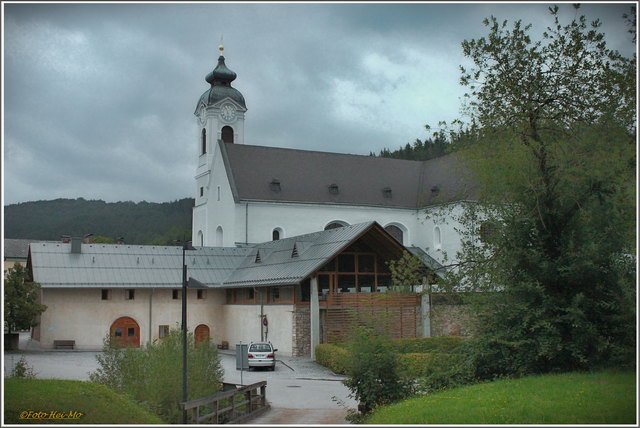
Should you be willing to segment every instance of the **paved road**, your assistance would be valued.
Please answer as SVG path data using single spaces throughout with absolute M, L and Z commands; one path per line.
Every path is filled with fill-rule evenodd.
M 236 370 L 236 360 L 233 351 L 221 351 L 221 362 L 225 372 L 225 382 L 240 384 L 249 384 L 263 380 L 267 380 L 267 399 L 272 407 L 270 411 L 246 423 L 259 425 L 278 424 L 345 424 L 346 408 L 354 408 L 358 405 L 353 399 L 348 397 L 349 391 L 341 382 L 343 378 L 305 358 L 296 358 L 280 357 L 274 371 L 253 370 L 249 371 Z M 4 353 L 4 371 L 6 377 L 14 364 L 23 356 L 39 378 L 51 378 L 81 380 L 89 380 L 89 373 L 99 368 L 95 357 L 99 352 L 79 351 L 42 351 L 38 349 L 37 342 L 28 341 L 28 336 L 21 336 L 21 353 Z

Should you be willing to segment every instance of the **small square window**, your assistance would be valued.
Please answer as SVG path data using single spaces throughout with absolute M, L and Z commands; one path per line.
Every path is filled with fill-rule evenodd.
M 114 332 L 114 336 L 117 337 L 122 337 L 122 329 L 120 328 L 116 328 Z
M 128 327 L 127 330 L 127 336 L 129 337 L 133 337 L 135 334 L 135 327 Z
M 197 292 L 197 299 L 204 299 L 206 295 L 205 290 L 201 289 L 198 289 Z
M 135 296 L 135 290 L 133 289 L 127 289 L 126 292 L 126 299 L 129 300 L 134 300 Z
M 159 328 L 159 338 L 163 338 L 169 335 L 169 326 L 167 325 L 160 325 Z
M 180 297 L 179 290 L 177 289 L 173 289 L 172 292 L 172 299 L 174 300 L 178 300 Z
M 110 290 L 108 289 L 102 289 L 101 292 L 101 299 L 104 300 L 109 300 L 110 298 Z

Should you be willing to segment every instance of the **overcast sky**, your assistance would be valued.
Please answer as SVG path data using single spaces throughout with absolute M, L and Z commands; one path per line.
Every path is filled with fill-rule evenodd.
M 520 19 L 533 24 L 532 34 L 540 34 L 551 21 L 547 10 L 551 3 L 347 4 L 282 3 L 106 4 L 91 3 L 37 4 L 4 2 L 3 7 L 3 203 L 83 197 L 108 201 L 163 202 L 194 196 L 198 128 L 193 114 L 200 95 L 210 87 L 204 78 L 217 64 L 219 38 L 224 37 L 226 65 L 239 75 L 233 84 L 246 99 L 245 144 L 368 155 L 386 148 L 394 149 L 427 136 L 424 125 L 458 117 L 464 88 L 459 85 L 459 65 L 468 64 L 460 48 L 461 41 L 487 35 L 482 19 L 491 15 L 508 20 Z M 585 3 L 580 11 L 590 19 L 601 18 L 609 46 L 629 55 L 635 49 L 622 17 L 632 3 Z M 560 4 L 566 18 L 575 16 L 571 4 Z

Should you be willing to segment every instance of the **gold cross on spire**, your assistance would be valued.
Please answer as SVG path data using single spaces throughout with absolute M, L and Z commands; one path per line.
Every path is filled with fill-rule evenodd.
M 220 40 L 220 44 L 218 48 L 220 53 L 220 56 L 223 56 L 224 47 L 223 44 L 223 37 L 221 34 Z

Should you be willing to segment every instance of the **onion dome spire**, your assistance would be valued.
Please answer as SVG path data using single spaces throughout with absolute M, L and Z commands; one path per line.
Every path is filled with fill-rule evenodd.
M 242 108 L 246 109 L 245 99 L 240 92 L 230 85 L 236 79 L 237 74 L 228 68 L 225 63 L 225 57 L 223 56 L 224 48 L 222 41 L 218 48 L 220 53 L 217 65 L 214 70 L 207 75 L 205 79 L 211 86 L 199 99 L 198 106 L 203 104 L 207 106 L 215 104 L 225 98 L 230 98 L 240 105 Z
M 219 48 L 220 54 L 218 59 L 218 63 L 215 69 L 210 73 L 206 77 L 206 81 L 212 85 L 219 84 L 226 86 L 230 86 L 231 82 L 237 78 L 237 74 L 231 70 L 227 68 L 223 54 L 224 46 L 220 43 Z

